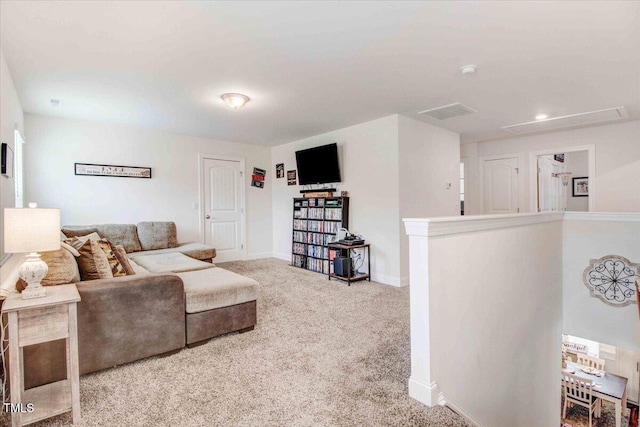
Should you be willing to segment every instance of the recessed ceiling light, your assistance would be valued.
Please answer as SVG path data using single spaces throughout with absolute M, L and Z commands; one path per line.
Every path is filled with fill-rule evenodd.
M 539 114 L 535 116 L 535 119 L 538 120 L 544 120 L 548 118 L 548 115 L 546 114 Z
M 240 109 L 244 107 L 251 99 L 247 96 L 242 94 L 234 93 L 226 93 L 221 95 L 221 99 L 225 101 L 226 104 L 235 109 Z
M 475 65 L 473 65 L 469 64 L 471 65 L 466 65 L 461 67 L 460 70 L 460 72 L 464 75 L 470 74 L 474 74 L 477 70 L 477 66 Z
M 54 107 L 61 107 L 63 103 L 62 100 L 58 99 L 50 99 L 50 105 Z

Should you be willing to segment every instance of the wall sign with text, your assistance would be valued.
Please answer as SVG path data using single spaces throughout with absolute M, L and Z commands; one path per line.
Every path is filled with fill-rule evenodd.
M 120 177 L 139 178 L 151 178 L 151 167 L 145 167 L 121 166 L 111 165 L 91 164 L 75 163 L 74 165 L 75 171 L 75 175 L 94 176 Z

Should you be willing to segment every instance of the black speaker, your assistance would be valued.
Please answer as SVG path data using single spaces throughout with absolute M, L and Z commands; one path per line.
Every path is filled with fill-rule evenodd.
M 334 273 L 339 276 L 347 277 L 350 271 L 352 276 L 354 275 L 353 266 L 351 263 L 351 259 L 346 257 L 337 257 L 333 259 L 334 265 Z M 349 270 L 350 265 L 351 269 Z

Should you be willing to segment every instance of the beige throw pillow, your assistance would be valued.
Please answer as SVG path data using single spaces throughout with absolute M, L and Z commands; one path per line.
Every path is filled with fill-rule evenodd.
M 79 257 L 80 255 L 76 248 L 68 244 L 63 241 L 60 242 L 61 248 L 65 249 L 71 253 L 74 257 Z
M 87 240 L 99 241 L 102 238 L 96 233 L 91 233 L 84 236 L 79 236 L 81 237 L 76 236 L 72 238 L 67 239 L 63 242 L 69 245 L 78 250 L 84 245 Z
M 77 261 L 80 270 L 80 274 L 83 281 L 99 279 L 113 278 L 113 274 L 107 256 L 98 243 L 92 239 L 88 239 L 78 250 L 80 254 Z

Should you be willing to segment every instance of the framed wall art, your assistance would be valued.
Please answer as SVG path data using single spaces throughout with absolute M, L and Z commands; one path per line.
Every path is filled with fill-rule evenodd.
M 151 178 L 151 167 L 145 167 L 123 166 L 110 165 L 94 164 L 74 163 L 74 169 L 75 175 L 92 176 L 118 177 L 139 178 Z
M 572 197 L 588 197 L 589 194 L 588 177 L 576 177 L 572 179 Z

